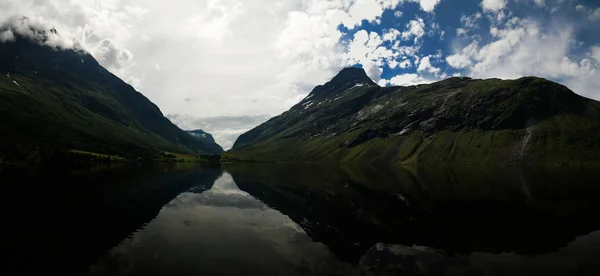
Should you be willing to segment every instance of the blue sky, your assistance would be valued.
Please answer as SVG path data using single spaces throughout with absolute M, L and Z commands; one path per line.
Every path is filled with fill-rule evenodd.
M 554 1 L 550 0 L 491 1 L 505 4 L 502 8 L 484 8 L 483 1 L 471 0 L 464 1 L 441 1 L 432 12 L 423 11 L 419 3 L 405 3 L 383 12 L 379 20 L 373 21 L 364 20 L 359 28 L 338 27 L 344 34 L 342 41 L 352 46 L 355 34 L 363 31 L 376 33 L 382 37 L 391 30 L 406 31 L 411 21 L 421 23 L 424 33 L 416 43 L 413 39 L 400 39 L 400 46 L 416 47 L 416 52 L 409 55 L 399 54 L 399 58 L 394 54 L 392 58 L 371 59 L 380 70 L 381 85 L 404 85 L 429 82 L 455 75 L 479 77 L 514 78 L 527 75 L 534 75 L 551 79 L 569 86 L 578 93 L 589 97 L 598 98 L 600 94 L 599 70 L 600 56 L 594 50 L 600 43 L 600 1 Z M 411 61 L 409 66 L 403 68 L 390 66 L 390 60 L 405 60 Z M 429 70 L 418 70 L 422 58 L 429 56 Z M 381 47 L 394 51 L 393 45 L 397 40 L 382 42 Z M 476 48 L 461 55 L 462 50 L 476 42 Z M 358 66 L 370 67 L 364 59 L 351 64 Z M 506 49 L 490 46 L 499 45 L 508 41 Z M 408 76 L 396 81 L 388 81 L 398 76 Z M 511 58 L 516 54 L 522 56 L 518 59 Z M 376 73 L 371 73 L 371 78 L 377 78 Z M 489 50 L 481 52 L 487 45 Z
M 60 32 L 46 43 L 57 48 L 71 48 L 77 45 L 92 54 L 103 66 L 132 85 L 156 104 L 175 123 L 185 129 L 203 129 L 213 134 L 218 142 L 228 149 L 240 134 L 293 106 L 308 94 L 312 88 L 329 80 L 345 66 L 363 66 L 371 78 L 381 85 L 407 85 L 432 82 L 456 75 L 478 78 L 515 78 L 532 75 L 547 78 L 561 83 L 582 95 L 600 100 L 600 0 L 274 0 L 182 0 L 167 2 L 160 0 L 86 0 L 74 1 L 52 0 L 0 0 L 0 21 L 10 26 L 11 30 L 0 33 L 0 40 L 10 40 L 12 32 L 28 33 L 30 24 L 39 28 L 55 28 Z M 23 16 L 29 17 L 27 21 L 18 20 Z

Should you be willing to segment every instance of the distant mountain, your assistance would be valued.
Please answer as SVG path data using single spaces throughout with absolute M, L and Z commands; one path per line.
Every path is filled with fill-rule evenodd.
M 215 143 L 196 138 L 182 130 L 165 118 L 157 106 L 132 87 L 102 67 L 90 54 L 73 50 L 58 50 L 17 35 L 14 41 L 0 43 L 0 116 L 0 158 L 9 159 L 36 158 L 42 153 L 59 149 L 88 151 L 129 157 L 152 156 L 165 151 L 180 153 L 221 153 L 222 149 Z
M 223 152 L 223 150 L 221 146 L 217 144 L 215 140 L 211 134 L 204 131 L 200 129 L 196 130 L 191 130 L 185 131 L 195 138 L 200 141 L 209 145 L 213 145 L 215 153 L 216 152 Z
M 316 86 L 307 97 L 289 110 L 240 136 L 227 156 L 238 158 L 277 161 L 389 162 L 426 164 L 445 163 L 468 165 L 485 164 L 516 164 L 555 165 L 600 163 L 600 103 L 577 95 L 564 86 L 541 78 L 526 77 L 515 80 L 488 79 L 482 80 L 455 77 L 431 84 L 403 87 L 380 87 L 371 81 L 361 68 L 345 68 L 327 84 Z

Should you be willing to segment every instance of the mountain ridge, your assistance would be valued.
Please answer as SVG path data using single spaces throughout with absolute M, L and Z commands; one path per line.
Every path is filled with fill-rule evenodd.
M 514 80 L 489 79 L 479 80 L 468 78 L 454 77 L 434 83 L 410 86 L 382 87 L 371 84 L 358 87 L 338 87 L 330 82 L 316 88 L 304 99 L 289 110 L 240 136 L 227 156 L 271 161 L 336 162 L 450 163 L 467 165 L 484 164 L 541 164 L 550 165 L 579 164 L 600 161 L 600 139 L 588 135 L 600 130 L 600 103 L 578 95 L 562 85 L 538 77 L 525 77 Z M 328 94 L 336 97 L 319 97 L 322 90 L 334 90 Z
M 0 94 L 0 114 L 4 123 L 0 126 L 0 140 L 3 144 L 0 149 L 4 159 L 40 159 L 43 151 L 68 150 L 72 149 L 117 155 L 129 158 L 160 156 L 164 151 L 186 153 L 223 153 L 222 148 L 214 143 L 207 143 L 193 137 L 165 118 L 159 108 L 142 94 L 104 68 L 88 53 L 72 49 L 55 48 L 42 44 L 34 39 L 15 34 L 14 40 L 0 43 Z
M 214 139 L 213 135 L 201 129 L 196 129 L 194 130 L 186 130 L 184 131 L 199 140 L 207 143 L 211 143 L 216 144 L 220 149 L 221 147 L 221 152 L 224 152 L 221 146 L 217 144 L 215 139 Z

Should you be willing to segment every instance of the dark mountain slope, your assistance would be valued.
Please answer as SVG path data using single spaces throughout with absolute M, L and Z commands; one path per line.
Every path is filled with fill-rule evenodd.
M 217 144 L 214 138 L 211 134 L 199 129 L 195 130 L 191 130 L 185 131 L 196 139 L 204 143 L 213 144 L 217 145 L 220 149 L 220 152 L 224 152 L 221 146 Z
M 133 157 L 152 155 L 158 151 L 169 151 L 187 153 L 221 153 L 222 149 L 218 145 L 196 139 L 170 122 L 153 103 L 132 87 L 106 70 L 89 54 L 72 50 L 56 50 L 25 38 L 17 37 L 16 41 L 0 43 L 0 123 L 0 154 L 9 159 L 20 158 L 24 155 L 36 155 L 48 148 L 60 148 L 84 150 Z
M 527 77 L 515 80 L 452 78 L 431 84 L 405 87 L 380 87 L 373 83 L 364 81 L 366 75 L 362 69 L 343 69 L 331 82 L 315 88 L 305 99 L 289 110 L 241 136 L 228 155 L 236 158 L 278 161 L 339 161 L 423 163 L 447 163 L 468 165 L 481 164 L 502 164 L 517 163 L 553 165 L 596 162 L 600 161 L 600 137 L 595 135 L 600 129 L 600 102 L 579 96 L 560 84 L 534 77 Z M 359 72 L 349 76 L 348 71 Z

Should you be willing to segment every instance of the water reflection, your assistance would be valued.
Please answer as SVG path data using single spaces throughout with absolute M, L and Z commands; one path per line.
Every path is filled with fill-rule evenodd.
M 346 275 L 350 265 L 338 261 L 323 244 L 313 242 L 303 230 L 287 216 L 269 207 L 237 187 L 230 175 L 225 174 L 207 191 L 202 193 L 184 192 L 162 208 L 158 216 L 130 238 L 124 241 L 110 252 L 99 264 L 92 267 L 89 275 L 243 275 L 304 275 L 314 273 L 332 275 Z
M 394 244 L 377 244 L 366 253 L 360 260 L 360 266 L 366 271 L 375 275 L 482 275 L 491 276 L 514 275 L 537 275 L 541 276 L 556 275 L 597 275 L 600 270 L 600 265 L 597 261 L 600 251 L 600 230 L 580 237 L 564 247 L 559 248 L 554 251 L 541 254 L 530 255 L 512 254 L 505 253 L 501 254 L 494 254 L 482 252 L 474 252 L 467 254 L 452 254 L 432 248 L 421 246 L 409 246 Z
M 267 169 L 260 169 L 253 165 L 228 167 L 239 187 L 286 214 L 305 229 L 313 239 L 324 243 L 342 260 L 360 264 L 361 269 L 377 274 L 384 273 L 413 275 L 453 275 L 452 271 L 460 271 L 459 275 L 502 275 L 509 271 L 511 275 L 531 275 L 531 269 L 536 267 L 550 275 L 561 275 L 568 270 L 585 275 L 595 275 L 600 271 L 589 253 L 597 252 L 600 247 L 596 242 L 588 242 L 590 247 L 576 254 L 571 250 L 575 237 L 600 229 L 600 222 L 596 219 L 600 204 L 595 198 L 599 193 L 598 172 L 579 170 L 491 170 L 477 169 L 444 171 L 421 169 L 410 171 L 384 168 L 353 167 L 288 166 L 272 165 Z M 554 254 L 569 256 L 558 263 Z M 421 267 L 428 260 L 432 260 L 429 266 Z M 597 241 L 594 234 L 588 240 Z M 394 246 L 381 248 L 386 244 Z
M 3 210 L 7 221 L 3 243 L 11 254 L 9 275 L 19 274 L 106 275 L 474 275 L 600 275 L 600 267 L 596 260 L 600 253 L 600 221 L 596 219 L 600 206 L 597 196 L 600 192 L 599 172 L 582 170 L 464 169 L 441 170 L 428 168 L 406 169 L 364 166 L 276 165 L 247 164 L 212 168 L 192 166 L 172 166 L 134 167 L 73 172 L 4 172 L 0 174 Z
M 157 166 L 127 166 L 108 170 L 68 171 L 36 169 L 18 170 L 6 170 L 0 173 L 0 201 L 3 219 L 1 241 L 3 249 L 9 252 L 6 265 L 1 268 L 0 275 L 76 275 L 85 270 L 109 249 L 156 216 L 162 207 L 180 193 L 194 187 L 208 190 L 222 173 L 219 168 L 203 168 L 189 164 L 169 164 Z

